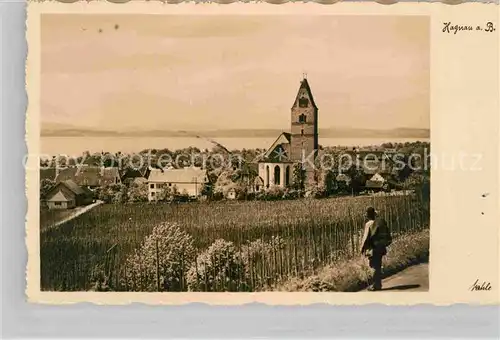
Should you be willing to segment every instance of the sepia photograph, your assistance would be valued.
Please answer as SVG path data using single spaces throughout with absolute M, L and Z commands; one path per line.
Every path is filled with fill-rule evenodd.
M 70 292 L 347 292 L 423 292 L 429 291 L 430 215 L 430 18 L 422 15 L 330 16 L 85 14 L 41 14 L 40 20 L 39 258 L 41 291 Z

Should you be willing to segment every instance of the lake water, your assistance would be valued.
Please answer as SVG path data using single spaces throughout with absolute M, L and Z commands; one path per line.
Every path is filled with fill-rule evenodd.
M 114 153 L 120 151 L 123 153 L 132 153 L 141 151 L 145 149 L 158 149 L 167 148 L 171 150 L 186 148 L 190 146 L 202 149 L 210 149 L 214 146 L 210 141 L 203 139 L 184 137 L 71 137 L 41 137 L 41 153 L 49 155 L 64 154 L 75 156 L 81 155 L 84 151 L 95 152 L 109 152 Z M 323 146 L 360 146 L 379 145 L 385 142 L 400 143 L 417 141 L 427 141 L 430 139 L 406 138 L 320 138 L 319 143 Z M 212 138 L 229 149 L 241 149 L 245 148 L 250 149 L 259 148 L 266 149 L 275 141 L 276 137 L 261 137 L 257 138 Z

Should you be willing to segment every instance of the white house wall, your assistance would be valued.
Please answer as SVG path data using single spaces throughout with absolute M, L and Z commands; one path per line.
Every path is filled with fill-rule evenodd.
M 290 163 L 259 163 L 259 176 L 263 179 L 264 183 L 264 188 L 268 188 L 272 186 L 286 187 L 285 175 L 286 173 L 286 167 L 289 167 L 288 182 L 290 186 L 292 184 L 293 174 L 293 165 Z M 280 183 L 276 185 L 275 181 L 274 171 L 276 166 L 278 166 L 280 170 Z M 267 169 L 269 169 L 269 174 L 267 170 Z
M 163 190 L 160 185 L 165 185 L 172 184 L 168 187 L 172 190 L 176 187 L 179 194 L 182 194 L 185 190 L 189 196 L 195 197 L 200 196 L 203 189 L 204 185 L 203 183 L 165 183 L 155 182 L 157 183 L 148 182 L 148 197 L 149 201 L 156 200 L 158 196 Z

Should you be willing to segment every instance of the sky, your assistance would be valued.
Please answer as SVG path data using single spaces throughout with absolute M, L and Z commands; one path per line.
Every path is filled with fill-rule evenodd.
M 430 128 L 430 45 L 429 20 L 425 17 L 350 16 L 216 16 L 144 15 L 92 15 L 44 14 L 42 18 L 41 43 L 41 110 L 42 122 L 117 130 L 138 129 L 166 129 L 170 130 L 250 128 L 281 129 L 289 127 L 291 107 L 305 72 L 319 110 L 319 128 L 344 127 L 386 129 L 401 127 Z

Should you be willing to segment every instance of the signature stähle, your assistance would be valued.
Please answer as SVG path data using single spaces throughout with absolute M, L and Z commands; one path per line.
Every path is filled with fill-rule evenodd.
M 474 284 L 469 287 L 470 291 L 490 291 L 492 288 L 490 282 L 488 282 L 484 281 L 480 283 L 478 278 L 474 283 Z

